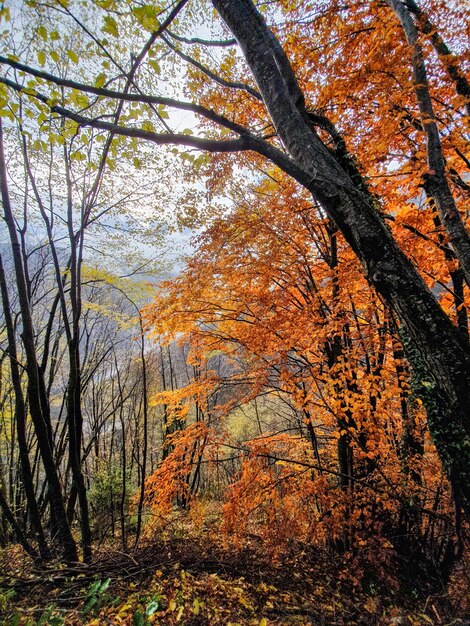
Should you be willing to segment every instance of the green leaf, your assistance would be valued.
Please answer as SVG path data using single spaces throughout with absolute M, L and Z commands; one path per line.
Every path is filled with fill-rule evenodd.
M 48 139 L 49 143 L 49 144 L 53 146 L 59 143 L 59 136 L 62 140 L 64 138 L 54 133 L 49 133 Z
M 56 62 L 58 62 L 60 57 L 59 58 L 59 54 L 54 50 L 53 49 L 50 53 L 51 58 Z
M 88 613 L 90 610 L 98 604 L 98 599 L 96 596 L 92 596 L 85 604 L 82 610 L 84 614 Z
M 66 51 L 67 55 L 72 62 L 76 64 L 80 61 L 76 52 L 72 50 L 68 50 Z
M 150 67 L 154 70 L 156 74 L 160 74 L 160 70 L 161 71 L 159 63 L 155 60 L 149 60 L 148 63 Z
M 150 132 L 155 132 L 155 129 L 153 125 L 150 121 L 147 120 L 142 123 L 142 130 Z
M 0 21 L 4 19 L 7 23 L 8 22 L 11 20 L 10 9 L 6 7 L 2 7 L 0 10 Z
M 132 623 L 133 626 L 145 626 L 147 621 L 145 618 L 144 614 L 140 611 L 138 610 L 133 614 Z
M 58 31 L 54 30 L 49 33 L 49 36 L 52 41 L 55 41 L 60 39 L 60 35 L 59 35 Z
M 149 616 L 153 615 L 160 607 L 160 603 L 158 599 L 154 599 L 147 605 L 146 610 L 146 615 Z
M 155 7 L 150 6 L 146 6 L 142 7 L 139 7 L 132 9 L 134 15 L 140 23 L 145 29 L 151 31 L 155 31 L 159 29 L 160 23 L 157 18 L 157 12 Z
M 95 87 L 101 88 L 106 83 L 107 77 L 105 73 L 103 72 L 96 77 L 95 82 Z
M 104 19 L 104 27 L 102 28 L 103 32 L 104 32 L 108 33 L 114 37 L 119 37 L 119 31 L 117 23 L 115 19 L 111 16 L 105 16 Z
M 144 19 L 146 17 L 148 9 L 147 7 L 137 7 L 132 9 L 132 12 L 136 18 L 140 21 Z
M 37 32 L 40 37 L 45 41 L 47 40 L 48 36 L 48 34 L 46 29 L 42 24 L 40 27 L 39 25 Z
M 87 597 L 91 597 L 92 596 L 97 592 L 101 585 L 101 580 L 98 580 L 94 582 L 90 587 L 87 594 Z
M 15 612 L 11 618 L 11 623 L 10 621 L 11 626 L 19 626 L 20 622 L 20 615 L 16 610 Z
M 77 151 L 72 154 L 71 153 L 70 159 L 73 161 L 83 161 L 87 158 L 86 157 L 82 152 Z
M 38 61 L 41 67 L 42 67 L 45 65 L 46 61 L 46 55 L 44 51 L 42 50 L 40 50 L 37 54 Z
M 37 139 L 33 142 L 32 146 L 34 150 L 40 151 L 44 151 L 47 149 L 47 145 L 44 141 Z
M 100 586 L 99 591 L 100 594 L 104 593 L 108 588 L 111 582 L 111 578 L 108 578 L 102 582 Z
M 37 94 L 37 92 L 34 88 L 30 87 L 25 87 L 21 89 L 21 92 L 27 95 L 34 96 L 38 95 Z
M 73 90 L 70 96 L 70 99 L 72 103 L 81 108 L 83 108 L 87 107 L 89 103 L 88 98 L 86 95 L 76 90 Z
M 3 118 L 7 118 L 11 120 L 12 121 L 14 121 L 14 116 L 12 112 L 8 109 L 0 109 L 0 117 Z

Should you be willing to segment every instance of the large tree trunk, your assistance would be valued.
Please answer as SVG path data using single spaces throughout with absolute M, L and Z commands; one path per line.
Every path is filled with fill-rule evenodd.
M 303 97 L 290 64 L 282 48 L 250 0 L 213 0 L 213 4 L 237 39 L 253 74 L 278 135 L 289 155 L 302 172 L 295 176 L 303 186 L 307 188 L 333 219 L 361 262 L 367 278 L 397 315 L 401 324 L 401 332 L 411 365 L 426 370 L 427 380 L 423 381 L 422 393 L 428 415 L 429 428 L 444 467 L 451 481 L 459 503 L 470 516 L 470 358 L 468 345 L 443 311 L 409 260 L 400 249 L 382 219 L 371 195 L 354 182 L 326 148 L 311 126 Z

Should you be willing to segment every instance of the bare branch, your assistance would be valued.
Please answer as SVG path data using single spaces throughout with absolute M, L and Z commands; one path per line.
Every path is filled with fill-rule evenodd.
M 237 44 L 236 39 L 220 40 L 206 40 L 198 38 L 187 38 L 176 34 L 167 29 L 166 33 L 178 42 L 190 45 L 200 44 L 200 45 L 216 47 L 229 47 Z
M 232 89 L 243 90 L 258 100 L 262 101 L 262 98 L 258 91 L 252 87 L 244 83 L 231 81 L 225 79 L 216 74 L 190 56 L 179 50 L 167 37 L 163 36 L 161 37 L 165 42 L 180 58 L 194 66 L 210 78 L 222 86 Z

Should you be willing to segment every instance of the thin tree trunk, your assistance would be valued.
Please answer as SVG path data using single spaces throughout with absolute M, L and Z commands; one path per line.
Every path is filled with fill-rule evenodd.
M 67 411 L 69 446 L 69 461 L 80 507 L 81 540 L 84 559 L 87 563 L 91 558 L 91 534 L 88 503 L 81 461 L 81 456 L 83 421 L 81 402 L 80 336 L 79 331 L 79 325 L 81 314 L 81 247 L 83 243 L 83 230 L 84 226 L 82 222 L 79 234 L 80 242 L 77 246 L 77 237 L 74 232 L 73 215 L 72 183 L 70 175 L 70 160 L 64 145 L 64 160 L 67 184 L 67 222 L 71 251 L 70 276 L 70 296 L 72 316 L 72 321 L 68 345 L 69 349 L 69 378 L 67 390 Z
M 62 494 L 62 490 L 54 458 L 52 444 L 52 431 L 50 421 L 50 417 L 43 394 L 45 390 L 41 384 L 41 375 L 36 353 L 33 324 L 32 320 L 24 267 L 8 190 L 7 175 L 3 143 L 3 126 L 0 118 L 0 175 L 1 193 L 4 211 L 4 218 L 8 228 L 12 250 L 23 328 L 22 337 L 27 359 L 28 390 L 30 409 L 42 458 L 46 476 L 52 513 L 57 522 L 59 536 L 64 558 L 71 561 L 76 561 L 78 557 L 75 543 L 67 519 Z
M 45 538 L 36 497 L 28 450 L 26 435 L 26 409 L 18 363 L 15 337 L 8 292 L 2 259 L 0 254 L 0 287 L 2 298 L 4 315 L 8 338 L 8 348 L 12 380 L 15 396 L 15 419 L 23 486 L 25 491 L 31 523 L 37 539 L 40 556 L 47 561 L 51 555 Z
M 17 522 L 6 500 L 2 489 L 0 487 L 0 507 L 6 519 L 11 526 L 19 542 L 28 554 L 35 559 L 37 559 L 38 555 L 34 549 L 29 543 L 23 531 Z
M 433 46 L 440 59 L 442 60 L 444 68 L 455 85 L 457 94 L 461 95 L 465 100 L 465 109 L 468 116 L 470 116 L 470 86 L 469 82 L 459 66 L 456 59 L 447 45 L 440 35 L 438 30 L 431 22 L 429 18 L 414 0 L 405 0 L 405 4 L 410 12 L 416 15 L 419 28 L 423 34 L 428 35 Z
M 138 505 L 136 536 L 135 542 L 137 545 L 141 532 L 143 507 L 145 494 L 145 482 L 147 470 L 148 442 L 148 393 L 147 370 L 147 365 L 145 353 L 144 332 L 141 316 L 139 312 L 139 319 L 141 335 L 141 346 L 140 355 L 142 367 L 142 383 L 143 405 L 143 442 L 142 453 L 141 476 L 141 486 Z
M 460 215 L 450 188 L 445 169 L 445 164 L 439 132 L 434 112 L 422 47 L 419 42 L 418 33 L 409 10 L 401 0 L 387 0 L 387 3 L 393 11 L 401 24 L 408 44 L 412 50 L 412 63 L 414 86 L 420 112 L 422 127 L 426 137 L 426 144 L 428 167 L 428 172 L 425 177 L 424 186 L 429 195 L 433 198 L 441 220 L 445 227 L 451 243 L 460 262 L 467 283 L 470 287 L 470 237 Z

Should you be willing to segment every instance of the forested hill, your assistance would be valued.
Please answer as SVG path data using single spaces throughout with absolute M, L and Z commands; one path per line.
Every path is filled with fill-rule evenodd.
M 464 624 L 470 613 L 469 574 L 470 454 L 470 296 L 469 7 L 450 0 L 274 0 L 266 3 L 249 0 L 7 0 L 0 4 L 0 611 L 3 624 L 209 624 Z

